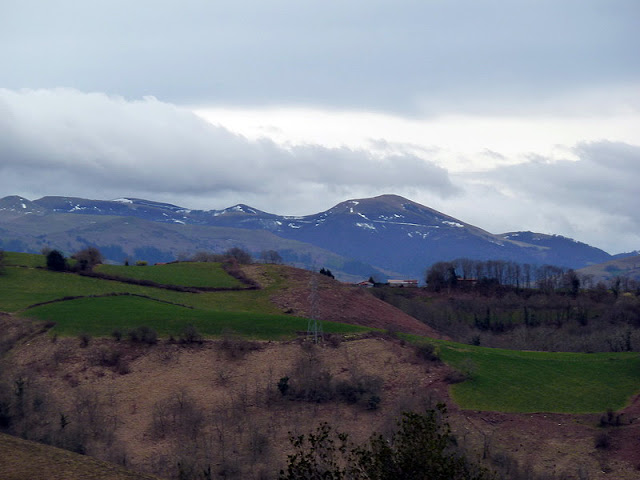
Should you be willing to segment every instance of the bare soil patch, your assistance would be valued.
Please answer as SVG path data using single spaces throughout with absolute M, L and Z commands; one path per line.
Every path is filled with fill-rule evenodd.
M 296 315 L 310 317 L 313 309 L 318 318 L 322 320 L 347 323 L 387 330 L 398 331 L 428 336 L 434 338 L 444 338 L 441 334 L 425 324 L 373 296 L 363 288 L 344 284 L 328 277 L 304 270 L 282 267 L 282 275 L 287 279 L 287 285 L 270 298 L 282 311 Z

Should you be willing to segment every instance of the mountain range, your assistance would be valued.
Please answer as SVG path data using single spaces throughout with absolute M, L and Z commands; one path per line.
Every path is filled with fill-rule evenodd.
M 257 255 L 264 250 L 277 250 L 285 262 L 306 268 L 328 267 L 345 280 L 366 276 L 423 278 L 425 269 L 434 262 L 464 257 L 479 260 L 500 259 L 533 264 L 551 264 L 571 268 L 579 268 L 608 261 L 615 257 L 602 250 L 563 236 L 526 232 L 492 233 L 397 195 L 383 195 L 378 197 L 345 201 L 324 212 L 306 216 L 287 216 L 272 214 L 241 204 L 220 210 L 193 210 L 170 204 L 134 198 L 121 198 L 109 201 L 57 196 L 48 196 L 32 201 L 19 196 L 10 196 L 0 199 L 0 249 L 38 253 L 44 246 L 71 253 L 87 246 L 97 246 L 109 261 L 121 262 L 125 259 L 143 259 L 151 262 L 168 261 L 200 251 L 220 252 L 237 245 Z

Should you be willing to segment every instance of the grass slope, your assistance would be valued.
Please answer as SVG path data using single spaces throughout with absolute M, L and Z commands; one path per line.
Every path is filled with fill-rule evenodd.
M 117 465 L 102 461 L 86 456 L 38 443 L 28 441 L 0 433 L 0 477 L 4 480 L 29 480 L 43 478 L 50 480 L 155 480 L 159 479 L 155 476 L 133 472 Z
M 640 391 L 640 356 L 636 353 L 609 353 L 587 354 L 544 352 L 528 352 L 486 348 L 442 342 L 440 353 L 442 359 L 447 363 L 463 371 L 471 370 L 471 379 L 451 387 L 452 396 L 461 407 L 467 409 L 512 412 L 555 412 L 588 413 L 603 412 L 610 408 L 616 410 L 626 405 L 632 396 Z
M 108 265 L 101 265 L 96 268 L 97 272 L 128 279 L 147 280 L 162 284 L 192 287 L 233 288 L 244 286 L 241 282 L 227 274 L 219 263 L 190 263 L 177 263 L 140 267 Z
M 218 336 L 229 330 L 249 337 L 269 340 L 289 338 L 307 330 L 307 319 L 283 314 L 268 300 L 271 293 L 281 287 L 283 280 L 277 276 L 277 270 L 271 270 L 272 284 L 264 290 L 194 293 L 180 292 L 64 273 L 53 272 L 39 268 L 43 261 L 42 255 L 22 254 L 8 254 L 9 265 L 0 279 L 0 311 L 18 313 L 22 316 L 57 323 L 52 332 L 62 335 L 75 335 L 86 333 L 95 336 L 108 336 L 116 329 L 124 330 L 143 325 L 153 328 L 162 336 L 178 336 L 186 325 L 193 324 L 204 336 Z M 110 274 L 126 275 L 130 278 L 150 280 L 160 283 L 180 284 L 184 286 L 225 287 L 239 286 L 240 282 L 226 273 L 218 263 L 185 263 L 142 267 L 119 267 L 101 266 Z M 324 321 L 324 330 L 329 333 L 356 333 L 370 330 L 364 327 Z M 55 302 L 37 306 L 32 306 L 45 302 Z M 85 297 L 76 299 L 64 299 L 69 297 Z
M 62 335 L 76 335 L 80 333 L 87 333 L 93 336 L 109 336 L 116 328 L 125 331 L 134 327 L 144 325 L 154 329 L 162 336 L 179 336 L 185 326 L 191 324 L 204 336 L 218 336 L 230 331 L 253 338 L 271 340 L 294 337 L 297 332 L 306 332 L 308 319 L 286 315 L 278 315 L 261 313 L 216 311 L 192 309 L 165 303 L 151 299 L 132 296 L 110 296 L 112 297 L 86 298 L 53 303 L 30 309 L 28 315 L 42 320 L 57 322 L 54 331 Z M 329 322 L 325 322 L 324 331 L 332 333 L 354 333 L 368 331 L 365 327 Z

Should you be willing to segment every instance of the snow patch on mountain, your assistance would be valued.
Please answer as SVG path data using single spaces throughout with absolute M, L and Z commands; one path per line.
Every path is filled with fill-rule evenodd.
M 464 225 L 461 224 L 457 222 L 449 221 L 442 221 L 442 223 L 453 227 L 460 228 L 464 228 Z
M 367 223 L 355 223 L 356 226 L 364 229 L 371 230 L 376 230 L 376 228 L 374 225 Z

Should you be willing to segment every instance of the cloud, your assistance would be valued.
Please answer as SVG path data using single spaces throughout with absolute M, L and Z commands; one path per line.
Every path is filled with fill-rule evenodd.
M 362 191 L 384 193 L 405 188 L 428 188 L 443 198 L 457 192 L 445 169 L 412 154 L 374 155 L 364 150 L 306 145 L 283 147 L 268 139 L 249 140 L 222 127 L 209 124 L 189 111 L 150 97 L 139 100 L 131 100 L 99 93 L 84 93 L 70 89 L 12 91 L 0 89 L 0 189 L 32 198 L 50 194 L 85 196 L 92 198 L 112 198 L 120 196 L 148 196 L 155 200 L 181 200 L 183 206 L 194 208 L 217 208 L 229 206 L 229 202 L 253 202 L 254 207 L 289 214 L 307 214 Z
M 522 164 L 499 167 L 487 172 L 459 175 L 453 180 L 465 186 L 465 195 L 452 200 L 450 208 L 459 214 L 466 215 L 469 222 L 484 219 L 480 226 L 496 233 L 511 230 L 528 230 L 565 235 L 615 253 L 634 250 L 640 248 L 640 211 L 637 207 L 637 199 L 640 192 L 640 146 L 619 142 L 598 141 L 581 143 L 572 148 L 576 160 L 551 160 L 539 155 Z M 472 209 L 466 204 L 472 198 L 475 204 Z
M 436 114 L 518 111 L 542 105 L 552 109 L 557 101 L 577 89 L 612 90 L 637 83 L 640 66 L 637 60 L 638 29 L 636 23 L 640 8 L 636 0 L 609 2 L 605 0 L 528 0 L 392 1 L 306 2 L 283 0 L 274 3 L 261 0 L 225 1 L 192 0 L 180 3 L 152 0 L 93 2 L 60 1 L 50 4 L 25 0 L 11 2 L 0 18 L 0 64 L 12 66 L 3 73 L 3 85 L 8 88 L 69 86 L 85 91 L 115 92 L 135 99 L 151 93 L 170 102 L 227 105 L 322 105 L 340 108 Z

